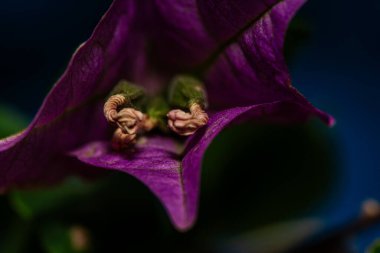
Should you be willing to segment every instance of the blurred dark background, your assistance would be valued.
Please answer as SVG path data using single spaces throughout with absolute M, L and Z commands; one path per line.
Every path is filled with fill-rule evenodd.
M 310 0 L 301 10 L 292 24 L 287 38 L 286 53 L 295 86 L 315 105 L 336 117 L 337 124 L 332 130 L 315 121 L 299 126 L 254 126 L 247 124 L 230 128 L 218 137 L 207 152 L 203 171 L 200 216 L 195 228 L 186 234 L 177 233 L 171 226 L 162 207 L 146 188 L 129 176 L 116 173 L 93 184 L 84 183 L 76 179 L 69 179 L 66 183 L 51 190 L 19 191 L 0 197 L 0 252 L 72 252 L 66 235 L 76 233 L 90 238 L 90 249 L 96 252 L 108 252 L 115 248 L 132 251 L 153 249 L 180 252 L 245 252 L 245 248 L 255 252 L 267 252 L 269 245 L 282 245 L 286 234 L 286 242 L 296 243 L 309 236 L 315 240 L 355 220 L 363 201 L 369 198 L 380 199 L 379 126 L 380 90 L 378 73 L 380 69 L 380 30 L 379 25 L 380 1 Z M 74 50 L 89 37 L 93 29 L 111 2 L 110 0 L 54 1 L 43 0 L 27 1 L 2 0 L 0 4 L 0 138 L 26 127 L 37 111 L 48 91 L 64 70 Z M 356 235 L 350 245 L 362 253 L 375 239 L 380 238 L 380 227 L 376 225 Z M 236 147 L 232 156 L 230 146 Z

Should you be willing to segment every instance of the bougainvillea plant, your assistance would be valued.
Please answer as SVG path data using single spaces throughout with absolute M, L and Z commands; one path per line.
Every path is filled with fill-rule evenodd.
M 166 0 L 115 0 L 96 28 L 91 37 L 77 49 L 66 70 L 47 96 L 34 120 L 24 131 L 0 141 L 0 188 L 6 190 L 10 188 L 52 184 L 71 174 L 88 174 L 96 171 L 95 167 L 125 172 L 139 179 L 160 199 L 175 226 L 182 231 L 190 228 L 196 219 L 198 203 L 201 163 L 206 148 L 219 132 L 231 123 L 249 120 L 279 124 L 301 122 L 316 116 L 329 125 L 333 125 L 333 118 L 312 106 L 292 85 L 283 55 L 283 43 L 289 21 L 305 0 L 186 0 L 182 1 Z M 133 143 L 124 146 L 110 145 L 114 128 L 108 121 L 118 121 L 115 112 L 109 112 L 107 120 L 104 114 L 105 104 L 111 91 L 121 79 L 130 82 L 144 90 L 144 94 L 152 100 L 166 93 L 173 78 L 184 75 L 202 83 L 207 101 L 199 107 L 203 113 L 203 121 L 197 125 L 186 125 L 187 129 L 175 129 L 182 124 L 174 122 L 177 118 L 194 116 L 190 108 L 173 108 L 159 119 L 169 125 L 168 131 L 160 129 L 141 133 L 133 137 Z M 155 107 L 149 107 L 133 113 L 135 119 L 143 119 L 144 113 Z M 128 117 L 133 114 L 116 108 L 116 112 Z M 118 122 L 120 129 L 128 121 Z M 119 141 L 127 140 L 123 137 Z

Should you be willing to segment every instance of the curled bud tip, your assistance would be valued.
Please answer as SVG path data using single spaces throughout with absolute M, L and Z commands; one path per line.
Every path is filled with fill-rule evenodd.
M 192 118 L 193 116 L 190 114 L 178 109 L 174 110 L 171 110 L 167 115 L 168 118 L 174 120 L 188 120 Z
M 167 114 L 168 120 L 168 125 L 171 130 L 182 136 L 188 136 L 193 134 L 200 128 L 207 124 L 209 119 L 207 113 L 203 110 L 201 106 L 197 104 L 193 104 L 190 108 L 190 113 L 187 113 L 181 110 L 177 109 L 171 111 Z
M 144 118 L 144 114 L 132 108 L 125 108 L 120 111 L 117 115 L 117 117 L 116 122 L 119 128 L 125 133 L 127 133 L 131 135 L 137 133 L 141 126 L 141 122 L 142 122 Z
M 104 114 L 108 122 L 114 123 L 116 120 L 117 114 L 118 114 L 117 110 L 119 106 L 123 105 L 125 102 L 125 97 L 121 95 L 117 94 L 119 95 L 114 95 L 109 98 L 105 104 L 103 110 L 104 110 Z

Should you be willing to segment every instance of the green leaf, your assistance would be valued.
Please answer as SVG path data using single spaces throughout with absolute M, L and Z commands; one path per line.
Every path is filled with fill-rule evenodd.
M 288 64 L 292 63 L 301 51 L 308 43 L 312 33 L 310 25 L 307 20 L 301 17 L 296 16 L 290 24 L 285 42 L 285 49 L 284 47 L 285 58 Z
M 5 230 L 7 231 L 5 235 L 1 238 L 0 243 L 0 252 L 13 253 L 19 253 L 26 252 L 25 249 L 27 246 L 29 238 L 29 236 L 32 230 L 31 229 L 31 224 L 28 222 L 22 220 L 18 218 L 13 220 L 10 224 L 9 229 Z M 1 229 L 7 229 L 2 226 Z
M 367 251 L 367 253 L 380 253 L 380 239 L 378 239 L 374 241 Z
M 71 228 L 58 223 L 49 223 L 51 224 L 44 225 L 40 232 L 40 236 L 41 242 L 43 247 L 47 253 L 70 253 L 87 252 L 88 246 L 88 240 L 87 236 L 82 236 L 77 233 L 79 229 L 75 227 Z
M 233 239 L 228 241 L 224 247 L 230 249 L 234 252 L 254 252 L 267 253 L 284 252 L 291 249 L 300 243 L 301 243 L 313 236 L 322 228 L 322 222 L 315 219 L 304 219 L 302 220 L 288 221 L 264 227 L 248 233 L 238 236 Z
M 30 190 L 17 190 L 10 192 L 9 196 L 12 206 L 20 216 L 26 219 L 31 219 L 36 216 L 45 214 L 50 211 L 58 209 L 75 202 L 80 198 L 92 192 L 98 188 L 99 184 L 86 183 L 77 178 L 69 178 L 62 184 L 54 187 Z
M 243 231 L 279 221 L 292 219 L 311 211 L 323 201 L 333 187 L 337 178 L 337 157 L 332 136 L 324 130 L 323 126 L 311 122 L 305 125 L 289 126 L 254 125 L 249 123 L 231 127 L 222 132 L 213 142 L 207 151 L 203 162 L 202 183 L 202 190 L 200 223 L 210 228 L 217 227 L 213 234 L 218 234 L 224 229 L 229 232 L 236 232 Z
M 0 105 L 0 138 L 3 138 L 16 133 L 20 131 L 26 127 L 28 123 L 28 122 L 27 118 L 15 110 L 10 108 L 3 105 Z

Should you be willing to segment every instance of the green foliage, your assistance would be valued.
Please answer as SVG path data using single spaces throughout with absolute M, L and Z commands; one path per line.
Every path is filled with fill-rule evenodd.
M 43 226 L 40 232 L 40 237 L 42 246 L 46 253 L 75 253 L 86 252 L 86 247 L 82 248 L 75 244 L 75 240 L 74 236 L 77 236 L 73 232 L 73 230 L 68 227 L 58 223 L 50 223 Z
M 0 252 L 11 253 L 20 253 L 27 252 L 25 249 L 30 238 L 29 239 L 31 232 L 31 228 L 32 228 L 30 223 L 16 218 L 11 222 L 8 230 L 6 234 L 1 238 L 0 239 Z M 3 221 L 1 229 L 5 229 Z
M 82 197 L 89 193 L 97 188 L 97 185 L 86 183 L 76 178 L 70 178 L 63 183 L 63 184 L 53 187 L 29 190 L 15 190 L 9 193 L 10 200 L 13 207 L 19 215 L 25 219 L 31 219 L 36 216 L 42 215 L 78 201 L 78 197 Z
M 16 110 L 3 106 L 0 105 L 0 138 L 3 138 L 11 135 L 16 133 L 20 131 L 27 126 L 28 120 L 18 112 Z
M 334 155 L 334 148 L 333 141 L 328 137 L 324 127 L 319 124 L 311 124 L 283 127 L 247 123 L 224 130 L 214 141 L 207 151 L 203 164 L 202 179 L 202 189 L 200 219 L 205 218 L 204 222 L 210 227 L 215 227 L 211 222 L 218 223 L 217 230 L 228 227 L 230 231 L 240 231 L 296 217 L 301 214 L 312 211 L 328 193 L 331 197 L 330 190 L 333 184 L 337 184 L 337 155 Z M 212 215 L 213 219 L 206 219 Z
M 314 219 L 305 219 L 303 220 L 297 220 L 278 223 L 263 227 L 253 231 L 235 237 L 229 240 L 221 246 L 224 248 L 231 249 L 231 252 L 236 252 L 238 248 L 240 252 L 255 252 L 266 253 L 285 252 L 293 248 L 300 243 L 301 243 L 313 236 L 317 234 L 317 232 L 321 230 L 322 226 L 322 222 Z
M 134 84 L 131 83 L 125 80 L 120 80 L 113 89 L 110 94 L 110 96 L 114 95 L 119 94 L 124 96 L 127 102 L 126 106 L 129 107 L 135 107 L 139 109 L 145 104 L 145 92 L 143 88 Z
M 169 106 L 165 99 L 161 97 L 155 97 L 150 100 L 147 104 L 147 115 L 153 119 L 157 121 L 158 126 L 162 131 L 166 132 L 168 131 L 167 127 L 166 116 L 169 111 Z
M 307 45 L 312 33 L 310 25 L 307 20 L 303 19 L 302 17 L 296 16 L 292 21 L 290 24 L 286 37 L 284 51 L 285 55 L 285 59 L 286 59 L 288 64 L 292 63 L 294 59 L 300 51 L 300 49 Z
M 367 253 L 380 253 L 380 239 L 376 239 L 378 240 L 374 241 L 367 251 Z
M 200 81 L 190 76 L 183 75 L 179 75 L 174 78 L 170 85 L 169 94 L 169 98 L 168 98 L 170 106 L 178 108 L 187 109 L 194 103 L 200 104 L 202 106 L 206 107 L 206 96 L 204 87 Z

